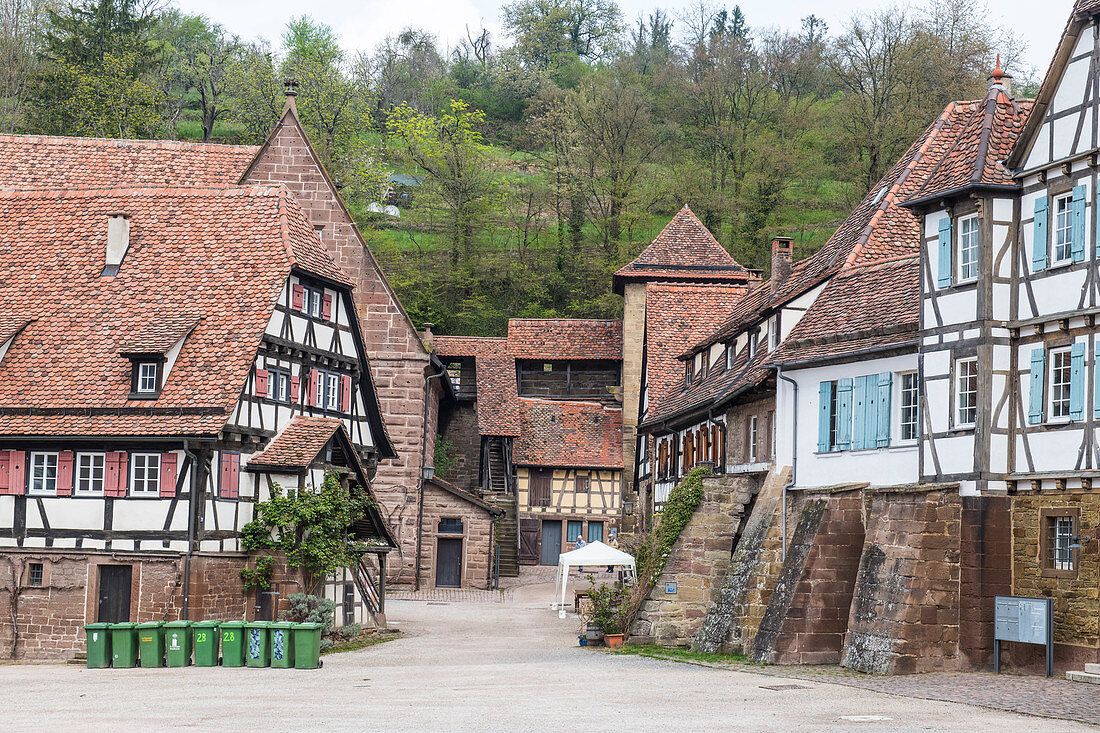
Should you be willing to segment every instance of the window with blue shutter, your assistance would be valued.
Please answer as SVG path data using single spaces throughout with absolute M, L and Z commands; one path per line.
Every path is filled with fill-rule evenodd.
M 1079 185 L 1073 188 L 1072 207 L 1072 238 L 1071 257 L 1073 262 L 1083 262 L 1085 257 L 1085 233 L 1086 185 Z
M 952 282 L 953 267 L 952 262 L 952 222 L 950 217 L 945 216 L 939 220 L 938 239 L 938 286 L 942 288 L 950 286 Z
M 1071 350 L 1071 372 L 1069 418 L 1073 421 L 1078 421 L 1083 418 L 1084 404 L 1084 379 L 1085 343 L 1074 343 Z
M 1033 243 L 1032 272 L 1038 272 L 1046 269 L 1047 265 L 1048 238 L 1047 233 L 1048 207 L 1048 198 L 1044 195 L 1035 201 L 1033 231 Z
M 1032 350 L 1031 358 L 1029 404 L 1029 424 L 1040 424 L 1043 419 L 1044 395 L 1045 357 L 1045 348 L 1037 348 Z
M 824 381 L 819 384 L 819 429 L 818 452 L 828 452 L 832 446 L 831 436 L 833 421 L 833 415 L 832 411 L 834 382 Z
M 866 442 L 866 423 L 868 396 L 867 383 L 867 377 L 861 376 L 853 379 L 852 400 L 852 406 L 853 422 L 851 446 L 852 450 L 859 450 L 869 447 Z
M 836 387 L 837 394 L 836 405 L 836 432 L 837 436 L 835 450 L 849 450 L 852 442 L 852 396 L 853 384 L 851 378 L 837 380 Z
M 878 424 L 876 436 L 876 443 L 878 447 L 884 447 L 890 444 L 891 395 L 892 391 L 892 372 L 884 372 L 877 375 L 878 399 L 877 409 L 878 413 Z

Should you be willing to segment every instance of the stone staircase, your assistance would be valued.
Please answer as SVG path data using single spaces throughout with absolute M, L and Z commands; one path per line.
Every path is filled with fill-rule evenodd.
M 1096 684 L 1100 684 L 1100 664 L 1092 663 L 1086 663 L 1084 671 L 1070 671 L 1066 672 L 1066 678 L 1072 681 Z
M 87 652 L 77 652 L 73 658 L 66 661 L 68 664 L 86 666 L 87 662 Z

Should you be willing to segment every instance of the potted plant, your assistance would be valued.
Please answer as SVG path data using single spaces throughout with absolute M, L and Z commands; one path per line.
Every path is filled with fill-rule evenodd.
M 589 590 L 589 595 L 592 601 L 592 623 L 602 632 L 604 640 L 608 647 L 614 649 L 623 645 L 625 633 L 626 613 L 625 605 L 626 593 L 622 588 L 602 584 Z

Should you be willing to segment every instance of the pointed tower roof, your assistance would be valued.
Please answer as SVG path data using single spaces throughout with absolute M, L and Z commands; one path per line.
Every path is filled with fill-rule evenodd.
M 702 283 L 706 282 L 743 283 L 758 280 L 759 276 L 743 267 L 722 247 L 686 204 L 654 240 L 631 262 L 614 274 L 614 291 L 622 295 L 626 282 L 681 282 Z

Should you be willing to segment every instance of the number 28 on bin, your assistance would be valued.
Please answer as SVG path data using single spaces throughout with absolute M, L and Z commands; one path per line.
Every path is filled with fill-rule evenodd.
M 235 632 L 231 631 L 226 631 L 223 635 L 223 641 L 235 641 Z

